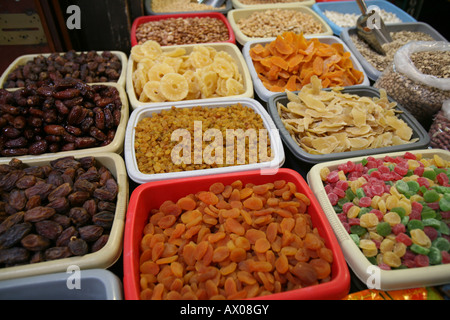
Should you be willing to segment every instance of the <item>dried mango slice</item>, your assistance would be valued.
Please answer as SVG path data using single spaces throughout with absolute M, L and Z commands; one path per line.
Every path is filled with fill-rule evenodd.
M 322 90 L 323 82 L 314 74 L 310 83 L 302 87 L 298 93 L 286 91 L 289 102 L 285 105 L 278 101 L 277 106 L 278 114 L 289 133 L 302 149 L 311 154 L 323 154 L 331 152 L 342 152 L 390 146 L 415 142 L 418 138 L 412 138 L 413 131 L 403 120 L 397 117 L 396 104 L 388 101 L 386 93 L 381 89 L 379 98 L 374 98 L 342 93 L 342 88 L 335 87 L 331 90 Z

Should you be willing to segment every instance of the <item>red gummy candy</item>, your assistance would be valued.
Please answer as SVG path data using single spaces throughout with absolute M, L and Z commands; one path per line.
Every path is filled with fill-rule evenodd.
M 405 233 L 406 229 L 405 225 L 401 223 L 399 223 L 397 224 L 392 227 L 392 231 L 395 235 L 399 235 L 401 233 Z
M 369 207 L 371 205 L 372 201 L 373 200 L 369 197 L 364 197 L 360 198 L 359 202 L 359 206 L 362 207 Z
M 380 210 L 376 209 L 373 209 L 369 212 L 375 214 L 377 217 L 379 221 L 383 220 L 384 215 L 383 214 Z
M 434 228 L 429 226 L 425 226 L 423 232 L 429 237 L 431 241 L 435 240 L 438 236 L 439 235 L 438 231 Z
M 397 237 L 395 238 L 397 242 L 401 242 L 405 244 L 406 246 L 410 246 L 412 245 L 412 241 L 410 237 L 406 234 L 402 232 L 395 236 Z
M 360 225 L 360 219 L 358 218 L 349 218 L 348 221 L 349 226 L 358 225 Z
M 442 263 L 445 264 L 450 263 L 450 253 L 449 253 L 446 251 L 441 251 L 442 259 Z
M 448 185 L 449 181 L 449 177 L 444 173 L 443 172 L 439 173 L 436 177 L 436 178 L 439 184 L 443 186 Z
M 339 175 L 337 170 L 334 170 L 329 173 L 327 177 L 327 181 L 330 183 L 336 183 L 339 179 Z
M 329 200 L 334 207 L 338 202 L 339 198 L 337 194 L 333 192 L 329 192 L 331 193 L 328 193 L 328 196 Z
M 405 152 L 404 157 L 405 159 L 409 159 L 416 160 L 416 155 L 410 152 Z
M 414 262 L 415 262 L 417 267 L 424 267 L 429 266 L 429 260 L 428 256 L 420 254 L 419 254 L 414 258 Z
M 385 270 L 391 270 L 391 267 L 388 265 L 384 263 L 381 263 L 378 265 L 380 269 Z
M 354 206 L 355 205 L 351 202 L 347 202 L 345 203 L 344 203 L 342 207 L 343 213 L 347 214 L 350 208 Z

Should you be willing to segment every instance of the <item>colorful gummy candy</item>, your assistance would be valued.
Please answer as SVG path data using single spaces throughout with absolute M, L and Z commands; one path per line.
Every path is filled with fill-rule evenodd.
M 370 262 L 386 270 L 404 268 L 411 268 L 450 263 L 450 162 L 435 154 L 428 158 L 406 151 L 402 156 L 393 157 L 388 155 L 380 158 L 368 157 L 359 162 L 346 161 L 332 171 L 327 167 L 323 168 L 320 173 L 328 197 L 345 229 Z

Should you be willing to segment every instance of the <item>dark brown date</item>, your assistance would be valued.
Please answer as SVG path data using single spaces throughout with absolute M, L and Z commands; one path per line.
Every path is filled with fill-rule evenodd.
M 63 230 L 63 229 L 62 225 L 55 221 L 51 220 L 44 220 L 36 223 L 35 226 L 36 232 L 40 235 L 48 239 L 52 240 L 56 240 L 61 234 Z M 52 219 L 55 219 L 53 215 Z
M 46 260 L 55 260 L 69 257 L 72 255 L 68 247 L 66 246 L 64 247 L 53 247 L 46 250 L 45 251 L 44 255 Z
M 29 259 L 30 253 L 29 251 L 24 248 L 20 247 L 15 247 L 11 248 L 5 249 L 0 250 L 0 264 L 10 265 L 14 265 L 24 263 Z
M 21 242 L 22 246 L 28 250 L 33 251 L 41 251 L 47 249 L 51 244 L 50 240 L 40 235 L 36 234 L 28 234 L 28 235 L 23 238 L 22 238 Z
M 81 256 L 87 254 L 89 249 L 88 246 L 88 245 L 84 239 L 76 238 L 77 237 L 72 237 L 69 242 L 68 247 L 71 253 L 76 256 Z
M 81 238 L 87 242 L 93 242 L 97 240 L 103 233 L 103 229 L 101 226 L 95 225 L 88 225 L 86 226 L 80 227 L 78 230 Z
M 53 216 L 56 212 L 55 209 L 48 207 L 39 206 L 26 211 L 24 217 L 24 221 L 29 222 L 36 222 L 48 219 Z
M 22 223 L 19 223 L 12 226 L 0 235 L 0 249 L 4 249 L 13 247 L 15 244 L 19 243 L 21 239 L 29 233 L 31 232 L 32 226 L 30 223 L 26 222 Z

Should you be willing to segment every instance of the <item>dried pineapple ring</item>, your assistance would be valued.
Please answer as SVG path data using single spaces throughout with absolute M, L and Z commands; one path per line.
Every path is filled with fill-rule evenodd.
M 233 68 L 231 63 L 225 59 L 224 58 L 216 57 L 212 65 L 213 70 L 222 78 L 231 78 L 233 77 L 235 73 L 234 68 Z
M 133 46 L 131 50 L 131 56 L 133 60 L 138 62 L 143 59 L 146 58 L 145 52 L 143 50 L 142 46 L 136 45 L 138 46 Z
M 160 64 L 155 64 L 148 72 L 148 77 L 149 81 L 161 81 L 165 74 L 172 73 L 176 72 L 175 71 L 173 67 L 167 64 L 162 63 Z
M 189 91 L 189 85 L 185 77 L 177 73 L 168 73 L 163 76 L 160 82 L 160 91 L 165 98 L 170 101 L 179 101 L 184 99 L 187 95 Z
M 162 54 L 162 50 L 160 45 L 158 42 L 151 40 L 149 40 L 147 41 L 141 45 L 142 49 L 143 54 L 144 53 L 146 57 L 150 58 L 155 59 Z
M 208 72 L 203 72 L 200 74 L 198 74 L 201 93 L 202 93 L 202 97 L 207 98 L 212 96 L 216 90 L 217 86 L 218 74 L 213 71 L 206 71 Z
M 160 86 L 160 82 L 158 81 L 149 81 L 143 86 L 143 91 L 148 98 L 153 102 L 161 102 L 166 101 L 164 97 L 161 93 Z
M 243 84 L 236 80 L 232 78 L 228 78 L 226 82 L 226 91 L 227 89 L 226 95 L 229 96 L 238 95 L 243 93 L 244 92 L 244 88 Z
M 208 54 L 203 53 L 205 52 L 197 51 L 193 51 L 190 55 L 190 59 L 193 67 L 199 69 L 197 68 L 202 68 L 211 64 L 212 64 L 213 61 L 208 52 Z

